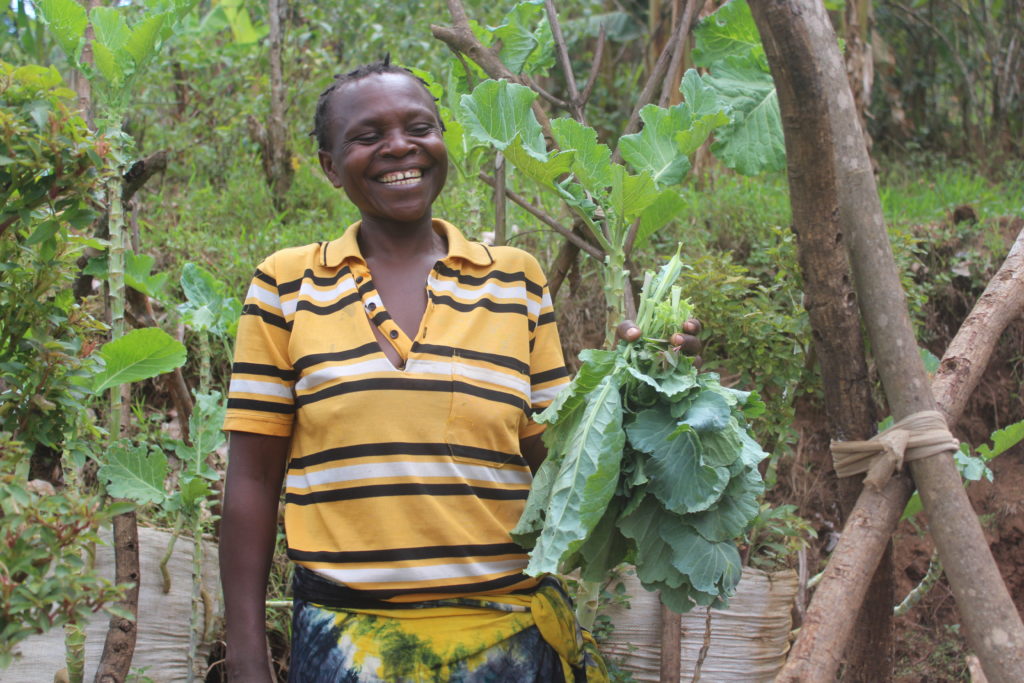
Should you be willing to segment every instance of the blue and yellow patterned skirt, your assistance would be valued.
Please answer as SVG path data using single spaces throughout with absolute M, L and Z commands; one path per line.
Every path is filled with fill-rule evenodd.
M 567 597 L 559 583 L 549 577 L 530 595 L 513 594 L 425 602 L 394 609 L 331 607 L 296 598 L 293 613 L 292 649 L 289 682 L 299 683 L 607 683 L 607 670 L 589 633 L 579 628 Z

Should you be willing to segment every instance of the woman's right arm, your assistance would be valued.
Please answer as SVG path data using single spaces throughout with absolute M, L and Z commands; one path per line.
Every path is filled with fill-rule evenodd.
M 229 460 L 224 493 L 220 531 L 220 569 L 225 605 L 228 680 L 261 683 L 274 681 L 267 650 L 265 628 L 265 604 L 268 578 L 276 541 L 279 503 L 288 452 L 289 438 L 232 431 L 230 435 Z

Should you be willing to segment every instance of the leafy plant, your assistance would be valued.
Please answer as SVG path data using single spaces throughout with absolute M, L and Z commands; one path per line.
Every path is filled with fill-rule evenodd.
M 10 434 L 0 432 L 0 580 L 0 670 L 8 666 L 16 655 L 18 643 L 28 637 L 65 624 L 81 623 L 90 613 L 102 608 L 120 614 L 114 602 L 121 597 L 124 586 L 115 586 L 95 573 L 85 560 L 87 548 L 99 542 L 96 529 L 124 509 L 124 505 L 102 506 L 99 497 L 67 489 L 57 492 L 44 482 L 35 481 L 27 485 L 28 464 L 24 445 L 10 438 Z
M 644 588 L 660 591 L 663 602 L 678 613 L 724 601 L 740 578 L 740 556 L 732 539 L 741 535 L 758 510 L 757 498 L 764 488 L 756 466 L 766 455 L 746 431 L 746 420 L 765 408 L 755 395 L 722 387 L 713 373 L 698 374 L 689 359 L 667 351 L 658 336 L 621 344 L 612 351 L 587 350 L 581 356 L 584 362 L 573 381 L 537 419 L 550 425 L 543 436 L 550 453 L 537 474 L 523 515 L 512 536 L 532 552 L 527 573 L 564 572 L 580 567 L 583 580 L 596 582 L 622 561 L 633 561 Z M 673 285 L 682 267 L 678 254 L 657 275 L 647 274 L 637 321 L 654 335 L 667 335 L 690 310 Z
M 790 566 L 795 555 L 800 551 L 809 547 L 811 539 L 817 538 L 817 533 L 809 522 L 798 515 L 796 505 L 782 505 L 774 507 L 767 503 L 761 503 L 757 516 L 753 520 L 745 538 L 744 560 L 746 564 L 767 571 L 773 571 Z

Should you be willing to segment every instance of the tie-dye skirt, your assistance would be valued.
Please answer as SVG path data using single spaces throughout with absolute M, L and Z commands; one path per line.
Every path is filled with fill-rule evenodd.
M 607 683 L 608 673 L 590 634 L 578 627 L 571 605 L 561 586 L 553 579 L 546 579 L 533 594 L 490 596 L 426 602 L 394 609 L 350 609 L 325 606 L 296 598 L 293 613 L 292 649 L 289 677 L 290 683 L 535 683 Z

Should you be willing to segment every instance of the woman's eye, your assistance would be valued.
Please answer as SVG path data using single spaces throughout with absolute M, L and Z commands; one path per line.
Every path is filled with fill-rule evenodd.
M 428 134 L 432 131 L 434 127 L 430 125 L 426 124 L 420 124 L 410 128 L 411 134 L 415 135 L 420 136 Z

